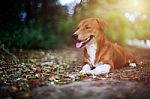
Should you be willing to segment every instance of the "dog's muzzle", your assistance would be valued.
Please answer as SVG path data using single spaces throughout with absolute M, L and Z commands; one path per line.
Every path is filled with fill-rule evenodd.
M 80 48 L 86 45 L 94 36 L 92 35 L 87 38 L 83 40 L 79 40 L 78 37 L 78 35 L 77 34 L 73 34 L 73 36 L 72 36 L 76 42 L 76 47 L 79 48 Z

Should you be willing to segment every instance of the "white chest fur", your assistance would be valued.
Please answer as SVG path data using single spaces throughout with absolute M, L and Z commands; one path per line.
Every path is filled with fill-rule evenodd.
M 89 55 L 89 63 L 93 65 L 94 67 L 94 63 L 96 55 L 96 48 L 97 48 L 96 44 L 92 44 L 86 47 L 88 55 Z

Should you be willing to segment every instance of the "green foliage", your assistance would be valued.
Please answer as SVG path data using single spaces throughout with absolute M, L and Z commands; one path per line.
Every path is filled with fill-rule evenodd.
M 51 34 L 47 36 L 42 36 L 40 46 L 38 47 L 43 48 L 55 48 L 62 47 L 62 46 L 64 43 L 62 39 L 62 38 L 58 35 Z
M 108 29 L 106 33 L 110 40 L 123 44 L 129 39 L 137 38 L 140 39 L 150 39 L 150 27 L 149 29 L 150 23 L 150 17 L 149 19 L 150 14 L 148 10 L 149 8 L 149 1 L 147 0 L 140 1 L 136 0 L 130 1 L 132 0 L 123 1 L 125 0 L 90 0 L 86 2 L 81 1 L 81 3 L 76 6 L 74 17 L 78 22 L 82 19 L 89 17 L 96 17 L 106 21 Z M 125 5 L 127 6 L 124 6 Z
M 71 17 L 68 17 L 67 20 L 61 20 L 58 24 L 57 31 L 60 36 L 61 34 L 61 39 L 64 39 L 64 42 L 67 44 L 71 44 L 72 42 L 72 33 L 74 29 L 74 27 L 73 22 Z
M 59 45 L 61 39 L 59 39 L 59 36 L 51 34 L 47 35 L 45 35 L 42 33 L 42 29 L 40 27 L 31 25 L 27 25 L 25 26 L 18 28 L 20 29 L 16 29 L 12 31 L 8 30 L 10 29 L 6 30 L 1 30 L 0 32 L 0 36 L 1 40 L 0 38 L 1 43 L 5 45 L 8 48 L 25 48 L 29 49 L 34 48 L 42 48 L 55 47 L 59 47 L 60 43 Z
M 18 0 L 12 1 L 13 0 L 9 0 L 1 4 L 0 9 L 1 7 L 0 11 L 2 15 L 0 17 L 0 44 L 4 44 L 6 48 L 24 48 L 28 49 L 35 48 L 53 48 L 60 47 L 64 44 L 64 40 L 68 41 L 68 36 L 64 36 L 67 31 L 67 27 L 71 24 L 65 21 L 64 20 L 68 17 L 66 8 L 68 7 L 57 4 L 57 0 L 28 0 L 22 1 Z
M 148 7 L 149 1 L 145 0 L 143 2 L 139 1 L 135 1 L 126 0 L 128 1 L 120 0 L 93 0 L 83 1 L 75 7 L 74 12 L 75 12 L 73 16 L 68 15 L 66 6 L 59 5 L 56 0 L 38 0 L 40 1 L 33 0 L 29 0 L 21 1 L 17 0 L 13 3 L 12 0 L 8 0 L 0 5 L 5 5 L 4 7 L 0 6 L 1 7 L 0 11 L 2 14 L 0 17 L 0 40 L 1 44 L 4 44 L 6 48 L 24 48 L 28 49 L 33 48 L 53 48 L 60 47 L 66 44 L 67 45 L 72 44 L 72 40 L 71 36 L 74 29 L 80 21 L 81 19 L 89 17 L 98 17 L 103 20 L 105 20 L 108 25 L 107 36 L 113 41 L 121 43 L 125 43 L 129 39 L 133 38 L 146 39 L 150 38 L 149 28 L 150 24 L 150 20 L 149 6 Z M 124 14 L 128 13 L 131 15 L 130 17 L 136 16 L 133 22 Z M 22 21 L 21 19 L 21 12 L 25 12 L 26 16 Z M 121 5 L 126 4 L 126 7 Z
M 119 12 L 115 12 L 117 13 L 110 13 L 106 19 L 109 24 L 108 25 L 108 29 L 107 33 L 108 37 L 112 39 L 114 41 L 116 41 L 120 43 L 124 43 L 124 40 L 125 42 L 127 38 L 127 34 L 129 23 L 129 21 Z

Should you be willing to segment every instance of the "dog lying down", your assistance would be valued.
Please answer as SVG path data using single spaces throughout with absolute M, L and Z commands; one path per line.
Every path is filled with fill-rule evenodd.
M 73 37 L 76 41 L 76 47 L 79 48 L 84 48 L 83 64 L 82 64 L 83 66 L 80 72 L 80 73 L 87 74 L 97 75 L 101 74 L 108 73 L 112 70 L 118 68 L 120 68 L 127 65 L 136 67 L 136 64 L 135 59 L 131 53 L 127 51 L 117 44 L 116 43 L 114 44 L 107 39 L 105 35 L 105 29 L 106 27 L 104 22 L 99 19 L 95 18 L 89 18 L 82 20 L 79 24 L 75 33 L 73 33 Z

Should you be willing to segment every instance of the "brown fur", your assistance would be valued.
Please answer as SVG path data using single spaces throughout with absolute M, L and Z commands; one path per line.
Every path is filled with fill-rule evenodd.
M 135 62 L 135 60 L 132 54 L 117 44 L 116 43 L 114 44 L 107 39 L 105 35 L 105 30 L 106 26 L 104 22 L 98 19 L 93 18 L 89 18 L 81 21 L 78 27 L 77 33 L 78 37 L 79 40 L 83 40 L 90 36 L 90 35 L 94 35 L 94 40 L 90 41 L 89 44 L 96 43 L 97 45 L 96 56 L 95 60 L 95 64 L 98 63 L 102 62 L 104 64 L 109 64 L 111 65 L 111 69 L 120 68 L 124 66 L 130 62 Z M 81 65 L 84 65 L 88 63 L 89 56 L 88 56 L 86 47 L 85 46 L 84 51 L 83 64 Z

